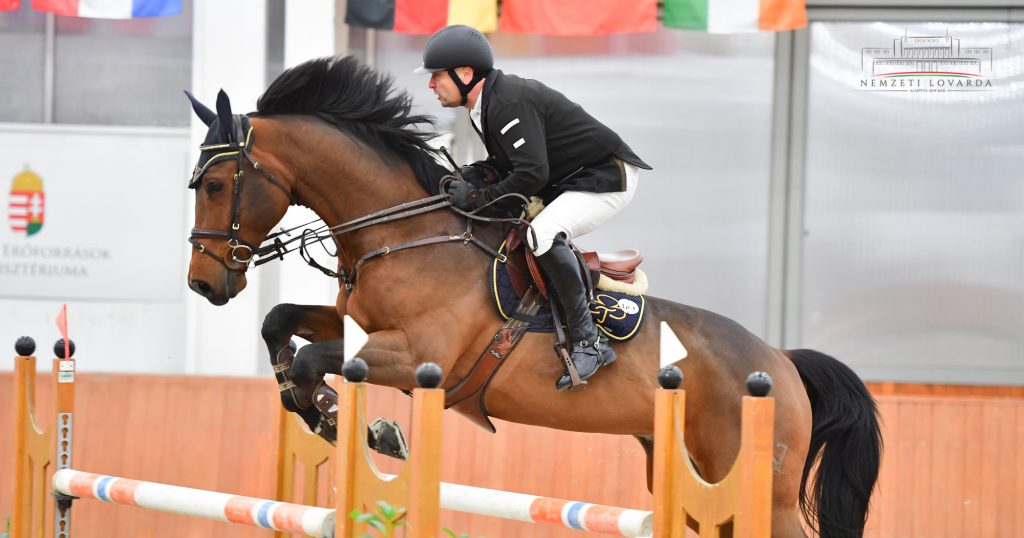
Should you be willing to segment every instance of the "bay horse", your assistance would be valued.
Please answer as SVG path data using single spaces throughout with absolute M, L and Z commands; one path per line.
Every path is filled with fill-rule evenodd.
M 261 244 L 292 203 L 309 207 L 334 231 L 340 290 L 333 305 L 277 305 L 267 316 L 261 331 L 282 386 L 282 404 L 314 425 L 320 416 L 309 400 L 325 373 L 341 372 L 344 315 L 350 315 L 370 336 L 359 356 L 368 362 L 370 383 L 409 390 L 414 387 L 414 368 L 426 360 L 438 363 L 444 371 L 443 388 L 457 385 L 502 324 L 488 293 L 488 271 L 493 257 L 476 243 L 498 246 L 509 225 L 474 225 L 467 240 L 467 218 L 443 201 L 438 181 L 449 173 L 426 143 L 433 119 L 411 113 L 411 97 L 394 89 L 392 79 L 348 58 L 320 58 L 282 73 L 259 99 L 256 113 L 234 115 L 222 90 L 215 113 L 190 95 L 195 111 L 210 129 L 190 185 L 197 193 L 188 286 L 215 305 L 224 305 L 246 287 L 246 272 Z M 565 430 L 636 436 L 647 452 L 648 485 L 651 480 L 656 375 L 659 369 L 659 321 L 666 321 L 688 350 L 689 356 L 679 362 L 687 395 L 685 440 L 694 466 L 705 480 L 716 483 L 730 470 L 739 447 L 741 408 L 746 376 L 757 369 L 771 375 L 776 404 L 772 536 L 806 537 L 800 514 L 820 536 L 861 536 L 880 464 L 881 437 L 875 402 L 860 379 L 840 361 L 817 351 L 774 349 L 732 320 L 712 312 L 649 296 L 645 324 L 634 340 L 616 345 L 619 361 L 602 369 L 582 390 L 556 392 L 554 385 L 563 368 L 552 352 L 553 335 L 529 332 L 493 379 L 484 402 L 492 416 L 508 421 Z M 293 334 L 313 342 L 292 357 L 289 345 Z M 422 239 L 450 237 L 418 248 L 395 249 Z M 397 205 L 406 218 L 378 217 Z

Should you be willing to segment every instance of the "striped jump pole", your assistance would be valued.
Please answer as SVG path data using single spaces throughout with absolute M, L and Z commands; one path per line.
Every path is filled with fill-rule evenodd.
M 71 469 L 62 469 L 55 473 L 52 482 L 53 489 L 61 494 L 119 504 L 231 523 L 248 525 L 291 533 L 299 533 L 309 536 L 330 538 L 334 536 L 334 510 L 240 496 L 229 494 L 83 472 Z
M 644 537 L 652 535 L 652 512 L 516 493 L 449 483 L 441 483 L 441 508 L 450 510 L 525 522 L 566 527 L 582 531 L 632 537 Z

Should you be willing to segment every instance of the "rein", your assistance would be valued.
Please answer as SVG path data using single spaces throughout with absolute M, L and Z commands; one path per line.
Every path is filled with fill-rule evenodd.
M 266 237 L 258 246 L 248 242 L 240 237 L 240 206 L 242 181 L 244 177 L 243 158 L 264 178 L 287 195 L 292 205 L 296 205 L 296 200 L 286 186 L 250 156 L 247 141 L 199 147 L 201 151 L 227 149 L 233 151 L 218 155 L 218 161 L 235 153 L 236 169 L 232 184 L 232 224 L 228 231 L 193 228 L 188 240 L 197 251 L 213 259 L 229 271 L 243 273 L 251 266 L 257 266 L 283 257 L 298 249 L 303 260 L 329 277 L 342 279 L 347 294 L 351 292 L 360 267 L 368 261 L 395 252 L 431 245 L 453 242 L 471 243 L 502 263 L 508 259 L 496 249 L 483 242 L 473 234 L 473 222 L 520 224 L 526 221 L 518 218 L 484 217 L 476 213 L 510 197 L 527 204 L 527 197 L 514 193 L 506 194 L 473 211 L 467 212 L 453 206 L 447 194 L 440 194 L 400 204 L 333 226 L 324 225 L 314 229 L 305 228 L 299 236 L 282 241 L 280 236 L 289 236 L 294 231 L 322 221 L 318 219 L 289 229 L 282 229 Z M 466 218 L 466 230 L 462 234 L 434 236 L 377 248 L 362 255 L 348 271 L 340 262 L 338 271 L 334 271 L 318 263 L 308 252 L 308 247 L 370 226 L 396 221 L 439 210 L 446 208 Z M 199 239 L 227 239 L 228 252 L 223 256 L 213 253 L 201 243 Z M 441 179 L 439 186 L 442 193 L 446 184 L 455 179 L 453 174 Z M 233 267 L 226 258 L 238 265 Z

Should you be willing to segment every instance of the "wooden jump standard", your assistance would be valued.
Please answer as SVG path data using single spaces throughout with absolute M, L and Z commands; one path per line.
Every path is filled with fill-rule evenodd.
M 421 367 L 416 375 L 423 388 L 413 390 L 412 447 L 410 458 L 397 478 L 378 473 L 372 464 L 366 442 L 366 365 L 359 359 L 345 363 L 346 382 L 338 382 L 339 402 L 335 505 L 346 517 L 335 518 L 333 530 L 324 524 L 330 511 L 304 506 L 101 476 L 71 470 L 58 472 L 52 483 L 59 494 L 92 498 L 314 536 L 356 537 L 365 530 L 346 515 L 353 511 L 374 513 L 378 499 L 406 509 L 406 537 L 423 538 L 440 536 L 439 507 L 494 516 L 544 523 L 627 536 L 640 535 L 630 526 L 650 515 L 653 519 L 653 537 L 684 537 L 687 516 L 699 522 L 701 538 L 717 537 L 722 525 L 732 523 L 735 537 L 768 538 L 770 534 L 774 400 L 764 397 L 771 389 L 771 379 L 758 371 L 748 378 L 747 387 L 753 396 L 743 396 L 742 447 L 733 468 L 723 481 L 710 485 L 698 477 L 686 454 L 682 433 L 685 426 L 685 397 L 680 370 L 672 365 L 659 372 L 660 389 L 656 397 L 656 451 L 653 513 L 441 483 L 439 471 L 443 390 L 436 388 L 442 376 L 436 365 Z M 49 467 L 49 438 L 35 426 L 34 407 L 35 357 L 20 339 L 16 367 L 17 458 L 15 514 L 12 538 L 42 538 L 45 480 Z M 282 420 L 277 495 L 290 499 L 296 458 L 306 463 L 304 502 L 313 503 L 316 465 L 325 459 L 322 441 L 294 426 L 294 419 Z M 74 361 L 54 359 L 54 383 L 72 385 L 57 408 L 64 434 L 61 460 L 65 469 L 70 466 L 70 427 L 73 408 Z M 193 511 L 181 506 L 189 503 L 161 502 L 167 495 L 155 493 L 175 491 L 187 492 L 190 499 L 209 498 Z M 70 532 L 69 501 L 63 501 L 58 511 L 58 537 L 68 537 Z M 140 502 L 140 490 L 151 490 Z M 631 523 L 621 523 L 622 513 Z M 587 511 L 596 515 L 588 521 Z

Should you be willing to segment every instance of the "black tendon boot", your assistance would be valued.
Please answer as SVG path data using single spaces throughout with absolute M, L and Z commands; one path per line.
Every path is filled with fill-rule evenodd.
M 606 338 L 601 335 L 593 322 L 589 309 L 589 301 L 580 274 L 576 256 L 567 244 L 563 236 L 558 235 L 549 251 L 537 258 L 553 287 L 563 311 L 571 345 L 570 357 L 581 379 L 585 380 L 594 375 L 599 367 L 614 362 L 616 357 Z M 571 386 L 570 376 L 566 373 L 556 383 L 556 389 L 562 390 Z

